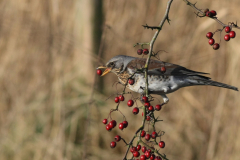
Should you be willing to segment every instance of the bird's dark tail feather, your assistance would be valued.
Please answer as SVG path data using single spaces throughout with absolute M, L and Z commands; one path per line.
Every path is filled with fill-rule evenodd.
M 193 85 L 207 85 L 221 87 L 231 89 L 237 91 L 238 91 L 238 88 L 230 85 L 214 81 L 210 80 L 208 77 L 202 76 L 189 76 L 188 79 L 189 83 Z

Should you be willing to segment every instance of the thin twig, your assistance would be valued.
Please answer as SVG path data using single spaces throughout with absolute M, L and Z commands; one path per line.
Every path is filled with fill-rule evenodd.
M 184 2 L 195 10 L 198 11 L 196 12 L 201 14 L 201 16 L 200 16 L 197 14 L 196 14 L 198 17 L 207 17 L 206 15 L 205 14 L 202 10 L 196 7 L 196 3 L 194 4 L 190 2 L 187 0 L 183 0 Z M 225 28 L 225 27 L 229 26 L 229 24 L 225 24 L 222 22 L 216 17 L 209 17 L 207 18 L 210 18 L 214 20 Z M 235 28 L 240 29 L 239 25 L 238 27 L 237 25 L 237 21 L 235 25 L 233 22 L 230 22 L 232 28 Z

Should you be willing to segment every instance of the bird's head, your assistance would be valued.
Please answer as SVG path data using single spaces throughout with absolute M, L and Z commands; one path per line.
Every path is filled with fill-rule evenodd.
M 102 75 L 103 76 L 110 72 L 112 72 L 116 74 L 122 73 L 126 68 L 128 63 L 134 59 L 134 57 L 127 56 L 121 55 L 117 55 L 119 56 L 116 56 L 110 59 L 106 64 L 107 65 L 101 66 L 100 66 L 96 69 L 105 69 L 105 70 Z

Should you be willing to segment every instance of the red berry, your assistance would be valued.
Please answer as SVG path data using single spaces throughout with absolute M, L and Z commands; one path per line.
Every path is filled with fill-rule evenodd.
M 139 151 L 141 149 L 141 145 L 138 145 L 137 147 L 137 151 Z
M 141 149 L 144 154 L 146 151 L 146 147 L 144 146 L 143 145 L 142 149 Z
M 118 142 L 122 139 L 121 138 L 119 135 L 116 135 L 114 139 Z
M 149 141 L 151 137 L 150 134 L 146 134 L 145 137 L 146 140 Z
M 163 159 L 159 156 L 155 157 L 155 160 L 161 160 Z
M 102 70 L 98 69 L 97 72 L 98 75 L 102 75 Z
M 148 103 L 147 101 L 144 105 L 145 107 L 149 107 L 150 105 L 149 101 Z
M 153 153 L 150 157 L 150 160 L 154 160 L 155 159 L 155 155 Z
M 133 153 L 135 151 L 137 151 L 137 148 L 135 147 L 133 147 L 129 150 Z
M 146 156 L 145 155 L 141 155 L 140 158 L 140 160 L 146 160 Z
M 107 119 L 103 119 L 102 123 L 103 121 L 103 124 L 107 124 L 108 120 Z
M 211 10 L 210 12 L 212 13 L 212 16 L 216 16 L 217 14 L 215 10 Z
M 113 140 L 110 144 L 111 149 L 112 148 L 115 148 L 116 146 L 116 142 L 114 141 Z
M 124 128 L 124 124 L 123 123 L 119 123 L 119 129 L 123 130 Z
M 213 37 L 213 33 L 212 32 L 208 32 L 206 35 L 207 38 L 210 39 Z
M 150 52 L 149 51 L 148 49 L 143 49 L 143 54 L 146 55 Z
M 120 101 L 124 101 L 124 99 L 125 99 L 123 95 L 120 95 L 119 97 Z
M 228 33 L 232 30 L 231 29 L 228 25 L 226 28 L 225 26 L 225 32 Z
M 161 67 L 161 72 L 164 73 L 166 72 L 166 67 L 164 66 Z
M 216 42 L 215 41 L 214 39 L 209 39 L 209 44 L 212 45 Z
M 159 104 L 155 106 L 155 110 L 159 111 L 160 109 L 161 111 L 161 104 L 160 106 Z
M 126 121 L 121 122 L 123 123 L 125 129 L 128 125 L 128 122 Z
M 132 85 L 134 84 L 134 79 L 129 79 L 128 82 L 131 86 Z
M 206 11 L 206 16 L 211 17 L 213 16 L 213 13 L 209 11 L 207 13 Z
M 165 146 L 165 142 L 164 141 L 160 141 L 159 144 L 159 145 L 160 148 L 164 148 Z
M 112 128 L 114 128 L 117 124 L 115 120 L 113 120 L 109 122 L 109 126 Z
M 154 110 L 153 106 L 149 106 L 148 109 L 149 111 L 153 111 Z
M 141 137 L 144 137 L 146 133 L 144 130 L 142 130 L 141 135 Z
M 153 132 L 152 132 L 151 136 L 154 140 L 157 136 L 157 133 L 155 131 Z
M 148 121 L 150 121 L 150 116 L 147 116 L 146 119 Z
M 144 115 L 143 111 L 142 113 L 142 117 Z
M 219 49 L 220 45 L 217 43 L 216 42 L 213 46 L 214 51 L 215 50 Z
M 144 52 L 143 51 L 142 49 L 138 49 L 137 52 L 138 55 L 140 55 Z
M 142 99 L 145 103 L 148 102 L 148 97 L 144 96 L 143 95 Z
M 115 97 L 115 102 L 118 103 L 119 103 L 119 97 Z
M 150 152 L 146 151 L 144 155 L 145 155 L 147 159 L 150 158 L 151 154 Z
M 229 41 L 230 39 L 230 35 L 228 34 L 227 33 L 224 37 L 225 41 Z
M 229 34 L 230 38 L 235 38 L 236 34 L 235 31 L 231 31 Z
M 134 151 L 133 154 L 134 157 L 139 157 L 140 153 L 138 151 Z
M 134 113 L 132 114 L 136 114 L 135 115 L 139 113 L 139 109 L 136 107 L 135 107 L 132 112 Z
M 152 153 L 152 150 L 150 149 L 148 149 L 147 152 Z
M 133 106 L 134 102 L 133 100 L 129 100 L 127 103 L 128 106 L 131 107 Z
M 111 131 L 112 127 L 111 128 L 109 124 L 107 125 L 106 126 L 106 130 Z

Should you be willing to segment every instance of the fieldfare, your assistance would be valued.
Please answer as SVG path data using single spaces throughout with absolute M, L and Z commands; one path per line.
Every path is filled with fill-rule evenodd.
M 166 94 L 173 92 L 183 87 L 199 85 L 207 85 L 221 87 L 230 89 L 238 91 L 237 87 L 232 86 L 222 83 L 210 80 L 210 78 L 200 74 L 207 74 L 209 73 L 198 72 L 191 70 L 187 69 L 184 67 L 178 65 L 156 60 L 151 59 L 149 63 L 148 70 L 148 88 L 149 94 L 154 94 L 161 95 L 165 105 L 169 100 Z M 144 94 L 145 86 L 145 81 L 144 74 L 143 70 L 146 62 L 146 58 L 139 58 L 122 55 L 119 55 L 114 57 L 107 62 L 105 66 L 98 67 L 98 69 L 104 68 L 107 69 L 103 72 L 102 76 L 106 75 L 107 73 L 112 72 L 117 75 L 119 80 L 123 85 L 127 85 L 128 88 L 133 91 L 139 93 Z M 128 82 L 129 77 L 134 80 L 134 84 L 130 85 Z

